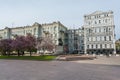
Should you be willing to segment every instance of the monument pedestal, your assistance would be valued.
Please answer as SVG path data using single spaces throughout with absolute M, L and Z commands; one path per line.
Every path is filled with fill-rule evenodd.
M 55 54 L 63 54 L 63 50 L 64 52 L 63 47 L 64 46 L 56 46 L 56 49 Z

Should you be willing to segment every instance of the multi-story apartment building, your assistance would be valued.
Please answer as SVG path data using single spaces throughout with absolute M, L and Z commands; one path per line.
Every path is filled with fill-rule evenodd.
M 36 22 L 31 26 L 25 26 L 21 27 L 11 28 L 6 27 L 5 29 L 0 30 L 0 38 L 3 39 L 7 39 L 14 38 L 15 35 L 21 35 L 25 36 L 29 33 L 35 36 L 36 38 L 41 37 L 46 37 L 44 36 L 49 35 L 55 44 L 55 45 L 59 45 L 59 40 L 61 40 L 62 44 L 61 42 L 62 47 L 65 43 L 65 33 L 67 29 L 64 25 L 59 22 L 55 22 L 46 24 L 40 24 Z
M 42 24 L 42 35 L 44 38 L 47 34 L 48 35 L 52 38 L 54 44 L 55 43 L 57 45 L 64 45 L 65 43 L 65 33 L 67 30 L 67 29 L 64 25 L 59 22 L 55 22 L 47 24 Z M 60 42 L 61 40 L 61 44 Z
M 84 41 L 85 47 L 85 53 L 93 53 L 97 54 L 101 53 L 99 54 L 108 53 L 116 53 L 115 44 L 115 30 L 114 19 L 113 12 L 111 11 L 105 12 L 97 11 L 91 14 L 85 15 L 84 16 L 84 39 L 85 43 Z
M 84 38 L 84 31 L 82 27 L 82 29 L 80 28 L 78 29 L 70 29 L 67 31 L 68 35 L 68 41 L 69 53 L 84 53 L 84 40 L 83 42 Z
M 6 27 L 5 29 L 0 30 L 0 38 L 3 39 L 9 39 L 14 38 L 15 35 L 25 36 L 29 33 L 33 35 L 37 38 L 37 37 L 41 37 L 42 35 L 41 34 L 41 30 L 42 26 L 38 23 L 35 22 L 32 26 L 26 26 L 20 27 L 10 28 Z

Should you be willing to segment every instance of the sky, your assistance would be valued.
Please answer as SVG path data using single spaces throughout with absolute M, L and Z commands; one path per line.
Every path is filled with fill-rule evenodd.
M 80 28 L 83 24 L 84 26 L 84 20 L 83 16 L 86 14 L 90 14 L 96 11 L 107 11 L 112 10 L 114 13 L 114 19 L 115 27 L 116 39 L 120 38 L 120 0 L 0 0 L 0 29 L 2 29 L 6 27 L 17 27 L 22 26 L 31 25 L 35 22 L 37 22 L 41 24 L 54 22 L 55 21 L 59 21 L 67 27 L 70 28 Z

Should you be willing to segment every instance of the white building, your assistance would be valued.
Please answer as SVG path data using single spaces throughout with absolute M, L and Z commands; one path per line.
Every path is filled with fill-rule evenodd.
M 115 30 L 114 19 L 113 12 L 111 11 L 105 12 L 97 11 L 91 14 L 85 15 L 84 16 L 84 39 L 85 43 L 84 41 L 85 47 L 85 53 L 89 53 L 93 54 L 93 53 L 97 54 L 112 53 L 110 54 L 115 53 L 116 53 L 115 44 Z

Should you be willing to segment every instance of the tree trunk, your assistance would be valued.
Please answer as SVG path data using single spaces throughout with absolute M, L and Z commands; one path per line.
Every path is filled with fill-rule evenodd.
M 19 49 L 18 51 L 18 56 L 20 56 Z
M 24 54 L 24 50 L 22 53 L 22 57 Z
M 3 55 L 6 55 L 6 51 L 3 51 Z
M 32 52 L 30 50 L 30 56 L 32 56 Z

